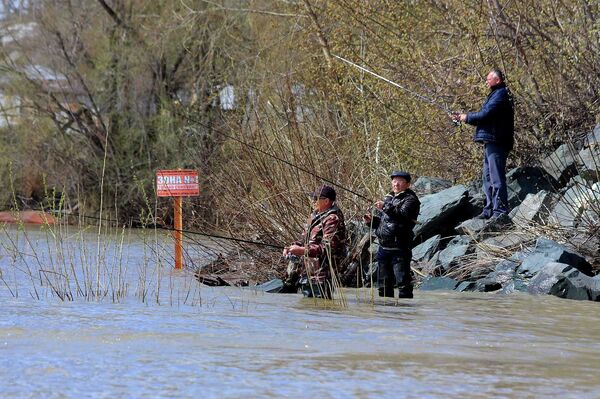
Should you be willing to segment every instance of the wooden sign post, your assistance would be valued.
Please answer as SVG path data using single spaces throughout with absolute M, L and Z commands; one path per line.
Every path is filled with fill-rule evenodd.
M 199 183 L 198 172 L 194 170 L 186 170 L 178 169 L 176 170 L 160 170 L 156 172 L 156 192 L 159 197 L 173 197 L 174 201 L 173 205 L 174 211 L 174 230 L 173 234 L 175 242 L 175 269 L 183 269 L 183 252 L 182 243 L 183 239 L 182 202 L 182 196 L 199 196 Z

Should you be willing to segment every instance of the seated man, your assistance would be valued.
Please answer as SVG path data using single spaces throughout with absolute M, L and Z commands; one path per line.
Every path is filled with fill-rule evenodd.
M 410 188 L 411 175 L 407 172 L 395 171 L 391 175 L 392 191 L 385 196 L 384 200 L 375 202 L 375 215 L 365 215 L 364 219 L 372 228 L 376 229 L 375 233 L 379 241 L 379 249 L 377 255 L 378 266 L 377 271 L 377 282 L 380 297 L 394 297 L 394 288 L 398 288 L 400 298 L 413 298 L 413 284 L 410 264 L 412 257 L 412 247 L 414 236 L 413 229 L 420 211 L 420 203 L 416 195 Z
M 313 204 L 313 210 L 310 220 L 303 233 L 301 240 L 294 243 L 288 247 L 284 248 L 283 255 L 289 257 L 290 255 L 300 257 L 302 261 L 299 270 L 301 290 L 305 296 L 332 299 L 333 287 L 332 281 L 333 275 L 345 255 L 346 245 L 346 232 L 343 215 L 336 203 L 336 192 L 332 187 L 323 186 L 311 193 Z

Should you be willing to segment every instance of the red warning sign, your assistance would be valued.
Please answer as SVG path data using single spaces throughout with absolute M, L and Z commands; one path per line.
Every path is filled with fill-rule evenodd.
M 160 170 L 156 172 L 156 189 L 158 197 L 194 196 L 199 196 L 199 181 L 198 172 L 194 170 L 185 170 Z

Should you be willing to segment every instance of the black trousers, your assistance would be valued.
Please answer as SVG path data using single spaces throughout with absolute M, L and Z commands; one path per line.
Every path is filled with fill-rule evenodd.
M 395 249 L 393 250 L 384 249 L 380 247 L 377 254 L 377 260 L 378 264 L 377 271 L 377 284 L 379 292 L 379 296 L 394 297 L 394 288 L 398 288 L 399 292 L 399 297 L 407 297 L 412 298 L 413 282 L 410 266 L 412 256 L 412 252 L 410 248 Z
M 333 287 L 331 281 L 327 280 L 319 282 L 313 282 L 309 279 L 303 278 L 300 282 L 301 291 L 305 297 L 311 297 L 327 299 L 333 299 Z

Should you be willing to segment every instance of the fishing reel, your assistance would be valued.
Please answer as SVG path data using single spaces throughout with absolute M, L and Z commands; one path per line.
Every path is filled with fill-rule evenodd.
M 451 120 L 454 127 L 460 127 L 462 123 L 461 124 L 460 117 L 460 113 L 458 112 L 451 112 L 447 113 L 449 114 Z
M 301 259 L 299 256 L 291 254 L 287 254 L 284 258 L 290 262 L 299 263 Z

